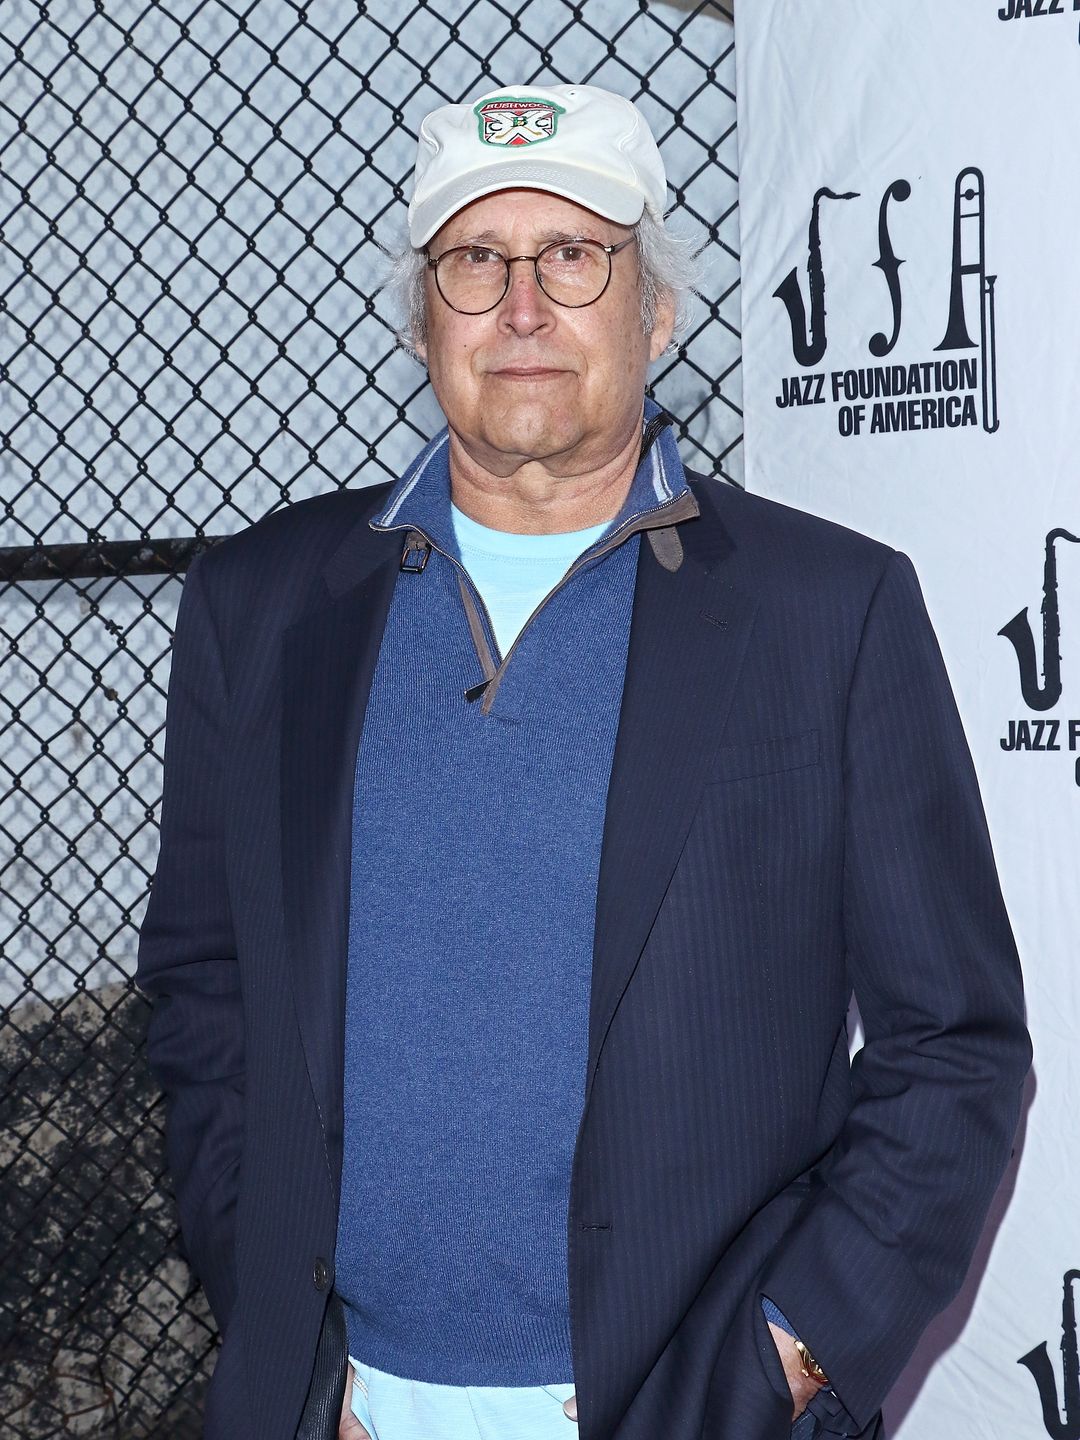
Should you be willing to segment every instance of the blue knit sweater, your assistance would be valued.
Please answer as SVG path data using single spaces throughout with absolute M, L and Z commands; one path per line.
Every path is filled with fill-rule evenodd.
M 640 534 L 619 532 L 644 515 L 661 514 L 686 487 L 674 442 L 666 432 L 643 460 L 621 514 L 524 625 L 488 707 L 464 694 L 485 678 L 467 619 L 450 511 L 446 432 L 417 457 L 373 526 L 419 530 L 432 547 L 421 571 L 399 573 L 379 654 L 356 764 L 346 1019 L 344 1160 L 337 1257 L 337 1288 L 346 1301 L 350 1354 L 391 1374 L 442 1384 L 525 1385 L 572 1381 L 566 1263 L 566 1233 L 571 1164 L 583 1099 L 596 889 L 607 792 L 622 693 Z M 480 602 L 476 607 L 497 664 L 501 657 Z

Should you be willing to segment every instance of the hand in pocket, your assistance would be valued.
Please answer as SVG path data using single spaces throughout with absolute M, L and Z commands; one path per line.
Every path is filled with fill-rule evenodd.
M 368 1431 L 352 1411 L 352 1398 L 355 1376 L 351 1363 L 348 1367 L 345 1391 L 338 1432 L 338 1440 L 373 1440 Z

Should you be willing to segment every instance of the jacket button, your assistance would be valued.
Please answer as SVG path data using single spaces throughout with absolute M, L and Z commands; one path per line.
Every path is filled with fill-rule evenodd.
M 313 1282 L 316 1289 L 321 1293 L 327 1291 L 330 1285 L 331 1277 L 330 1269 L 326 1261 L 321 1257 L 316 1256 L 313 1266 Z

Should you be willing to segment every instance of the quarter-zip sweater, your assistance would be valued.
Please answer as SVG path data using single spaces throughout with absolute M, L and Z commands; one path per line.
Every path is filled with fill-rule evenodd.
M 667 526 L 696 512 L 669 430 L 644 455 L 619 516 L 541 601 L 503 657 L 481 598 L 460 563 L 451 517 L 446 431 L 417 457 L 371 525 L 403 532 L 403 567 L 397 578 L 369 697 L 355 771 L 345 1045 L 345 1127 L 335 1284 L 345 1301 L 350 1354 L 389 1374 L 440 1384 L 514 1386 L 572 1382 L 567 1271 L 567 1222 L 572 1161 L 584 1095 L 595 906 L 606 799 L 622 695 L 641 529 Z

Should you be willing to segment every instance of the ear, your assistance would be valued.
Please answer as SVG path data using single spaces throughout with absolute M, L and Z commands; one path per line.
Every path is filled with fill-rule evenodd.
M 649 353 L 650 363 L 658 359 L 664 352 L 672 339 L 675 323 L 675 305 L 671 293 L 665 290 L 657 299 L 656 322 L 650 336 Z
M 408 350 L 426 369 L 428 362 L 428 348 L 426 334 L 428 323 L 427 319 L 430 301 L 430 274 L 426 266 L 421 280 L 424 338 L 417 336 L 415 327 L 412 322 L 412 303 L 409 307 L 408 342 Z

